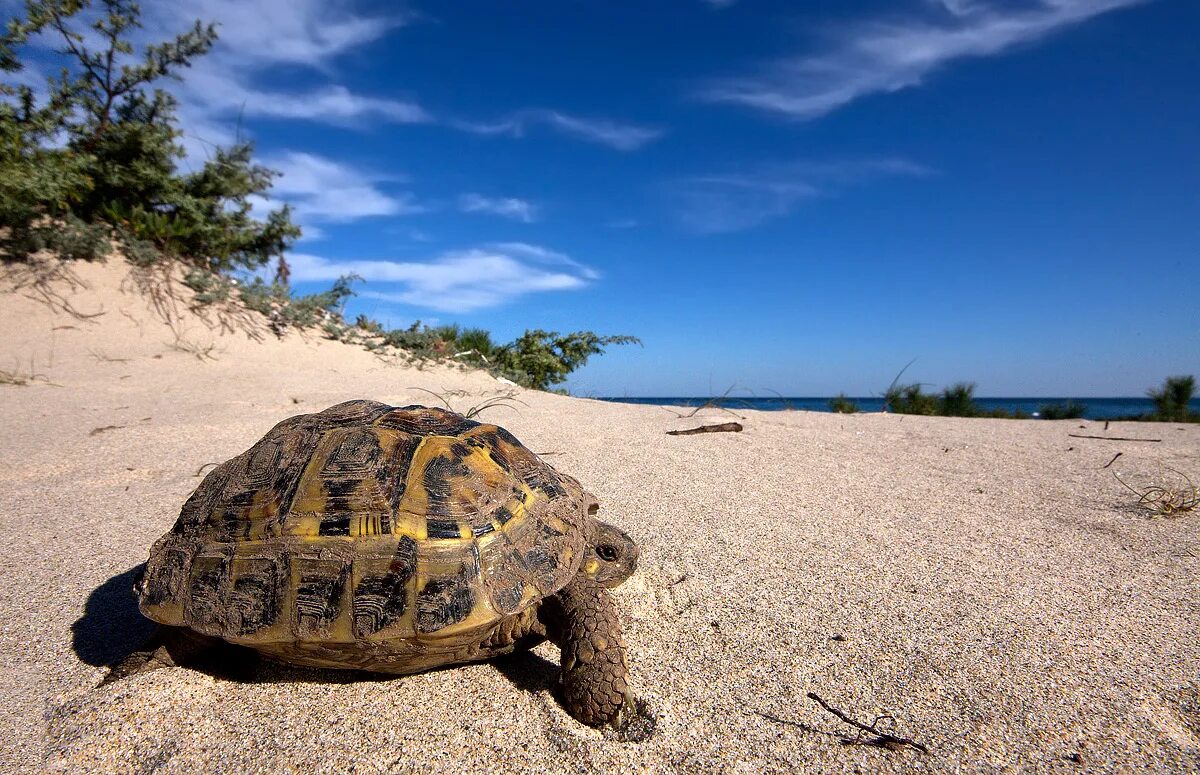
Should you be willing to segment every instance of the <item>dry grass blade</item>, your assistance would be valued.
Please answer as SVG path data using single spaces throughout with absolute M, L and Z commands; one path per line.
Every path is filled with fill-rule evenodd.
M 528 407 L 526 403 L 517 398 L 514 392 L 493 396 L 461 412 L 450 403 L 446 395 L 466 396 L 466 391 L 448 391 L 441 393 L 418 387 L 411 387 L 407 389 L 426 393 L 438 399 L 447 410 L 461 414 L 469 419 L 474 417 L 489 409 L 498 408 L 507 408 L 520 414 L 513 404 L 518 404 Z
M 1179 487 L 1170 484 L 1160 485 L 1152 485 L 1138 490 L 1127 483 L 1114 471 L 1114 478 L 1126 489 L 1138 496 L 1136 506 L 1151 512 L 1153 517 L 1172 517 L 1194 511 L 1200 504 L 1200 490 L 1186 474 L 1168 467 L 1167 470 L 1179 476 L 1185 484 Z
M 67 261 L 41 257 L 29 261 L 15 262 L 6 265 L 0 277 L 0 283 L 6 290 L 19 291 L 27 298 L 45 305 L 54 312 L 63 312 L 82 322 L 90 322 L 107 313 L 102 308 L 98 311 L 89 313 L 78 310 L 71 303 L 69 295 L 88 287 L 71 268 Z
M 676 411 L 668 407 L 660 407 L 681 419 L 694 417 L 700 412 L 708 408 L 716 409 L 731 415 L 738 419 L 746 419 L 746 418 L 721 405 L 724 401 L 728 400 L 730 392 L 738 386 L 732 384 L 723 394 L 710 398 L 703 403 L 693 408 L 690 412 L 682 413 Z
M 19 363 L 15 363 L 13 369 L 0 369 L 0 385 L 27 386 L 36 382 L 47 385 L 61 387 L 56 383 L 51 382 L 47 376 L 37 371 L 31 358 L 27 368 L 23 368 Z
M 219 352 L 216 343 L 211 343 L 205 344 L 189 339 L 185 335 L 177 334 L 174 342 L 167 344 L 171 349 L 177 351 L 189 354 L 201 361 L 209 360 L 216 361 L 216 356 L 212 353 Z
M 30 384 L 36 377 L 36 375 L 30 375 L 17 370 L 0 369 L 0 384 L 19 386 L 24 386 Z
M 447 410 L 455 411 L 444 395 L 430 390 L 418 387 L 410 387 L 406 389 L 422 392 L 430 395 L 438 399 Z
M 472 418 L 489 409 L 496 408 L 507 408 L 519 414 L 521 413 L 513 404 L 520 404 L 528 408 L 528 404 L 518 399 L 513 394 L 508 395 L 494 396 L 477 405 L 470 407 L 467 411 L 463 413 L 465 417 Z
M 100 351 L 89 348 L 88 353 L 98 362 L 123 363 L 129 362 L 131 359 L 110 356 Z

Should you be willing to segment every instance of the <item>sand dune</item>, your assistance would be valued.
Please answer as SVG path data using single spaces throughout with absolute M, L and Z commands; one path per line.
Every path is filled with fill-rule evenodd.
M 56 281 L 0 294 L 0 367 L 33 378 L 29 385 L 0 385 L 0 521 L 4 672 L 0 760 L 12 771 L 196 772 L 227 771 L 431 772 L 532 770 L 690 772 L 969 770 L 1197 770 L 1200 758 L 1200 516 L 1152 521 L 1126 508 L 1131 499 L 1110 474 L 1144 482 L 1170 466 L 1200 475 L 1200 426 L 1115 424 L 1109 434 L 1161 438 L 1144 444 L 1071 438 L 1067 432 L 1100 434 L 1101 423 L 745 412 L 744 433 L 673 437 L 664 431 L 690 425 L 658 407 L 620 405 L 523 391 L 521 414 L 498 409 L 486 414 L 601 497 L 602 513 L 641 541 L 640 572 L 616 592 L 630 653 L 631 681 L 656 722 L 649 739 L 630 743 L 577 724 L 553 698 L 557 651 L 547 645 L 518 658 L 391 680 L 259 664 L 239 671 L 161 670 L 97 689 L 105 664 L 129 651 L 147 631 L 128 592 L 133 570 L 175 518 L 203 465 L 237 455 L 283 417 L 361 396 L 400 405 L 431 400 L 415 388 L 447 392 L 460 409 L 510 389 L 484 373 L 387 363 L 360 348 L 295 334 L 258 340 L 202 322 L 180 305 L 155 308 L 120 262 L 72 267 L 78 282 Z M 889 714 L 886 728 L 926 746 L 929 753 L 841 743 L 853 730 L 806 696 L 810 691 L 859 721 Z

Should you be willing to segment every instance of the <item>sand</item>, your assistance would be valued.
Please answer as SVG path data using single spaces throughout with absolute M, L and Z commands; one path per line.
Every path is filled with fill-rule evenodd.
M 1200 426 L 1117 423 L 1111 435 L 1162 438 L 1159 444 L 1069 438 L 1068 433 L 1104 434 L 1101 422 L 977 420 L 794 412 L 743 412 L 743 433 L 671 437 L 665 431 L 694 425 L 666 410 L 520 391 L 520 414 L 499 409 L 486 414 L 599 496 L 604 515 L 641 541 L 639 573 L 615 592 L 629 649 L 632 683 L 656 725 L 648 739 L 634 743 L 577 724 L 553 698 L 558 652 L 549 644 L 514 659 L 389 680 L 261 663 L 236 670 L 169 668 L 96 689 L 108 663 L 131 650 L 147 632 L 127 587 L 152 542 L 173 523 L 202 466 L 239 454 L 281 418 L 361 396 L 400 405 L 431 400 L 414 388 L 455 392 L 449 400 L 461 409 L 510 389 L 484 373 L 387 363 L 359 348 L 294 333 L 255 341 L 242 332 L 214 330 L 177 305 L 167 322 L 132 285 L 126 264 L 74 265 L 77 283 L 57 282 L 0 294 L 0 368 L 38 375 L 28 386 L 0 385 L 0 538 L 3 680 L 0 690 L 0 760 L 9 771 L 130 772 L 416 772 L 505 771 L 792 772 L 950 770 L 1195 771 L 1200 765 L 1200 516 L 1154 521 L 1128 508 L 1132 500 L 1111 475 L 1147 482 L 1169 466 L 1200 475 Z M 863 723 L 887 714 L 882 726 L 927 747 L 928 752 L 843 743 L 854 731 L 806 695 L 811 692 Z M 212 347 L 209 358 L 175 349 L 177 332 L 192 350 Z

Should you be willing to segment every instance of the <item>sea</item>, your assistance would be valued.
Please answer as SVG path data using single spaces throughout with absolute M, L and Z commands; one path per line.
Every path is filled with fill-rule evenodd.
M 1050 404 L 1062 405 L 1072 400 L 1085 406 L 1084 418 L 1096 420 L 1130 418 L 1150 413 L 1153 409 L 1152 401 L 1144 397 L 1065 398 L 1061 397 L 974 397 L 974 403 L 985 412 L 998 409 L 1011 413 L 1021 412 L 1031 417 L 1038 417 L 1041 407 Z M 721 399 L 720 405 L 733 410 L 738 408 L 773 411 L 793 410 L 830 411 L 829 403 L 832 397 L 738 397 L 731 396 Z M 604 397 L 599 400 L 626 403 L 690 407 L 699 406 L 712 399 L 708 397 L 670 397 Z M 850 398 L 862 412 L 878 412 L 883 410 L 883 399 L 879 396 Z M 1189 403 L 1193 411 L 1200 412 L 1200 398 Z

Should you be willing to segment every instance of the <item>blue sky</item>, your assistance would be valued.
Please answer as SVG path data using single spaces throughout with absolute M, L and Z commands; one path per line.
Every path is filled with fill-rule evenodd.
M 1001 0 L 577 2 L 358 4 L 312 0 L 145 1 L 151 32 L 179 28 L 194 17 L 221 23 L 222 43 L 178 86 L 193 159 L 240 130 L 256 140 L 259 158 L 283 173 L 273 198 L 292 203 L 308 234 L 290 256 L 298 291 L 316 290 L 347 270 L 367 277 L 348 309 L 400 327 L 416 320 L 487 327 L 502 341 L 532 328 L 637 334 L 645 346 L 614 349 L 573 376 L 568 387 L 582 395 L 697 395 L 721 392 L 730 385 L 791 395 L 878 394 L 907 361 L 918 358 L 906 376 L 935 385 L 974 380 L 981 395 L 1138 395 L 1170 374 L 1200 371 L 1200 315 L 1195 311 L 1200 250 L 1200 4 L 1187 0 Z

